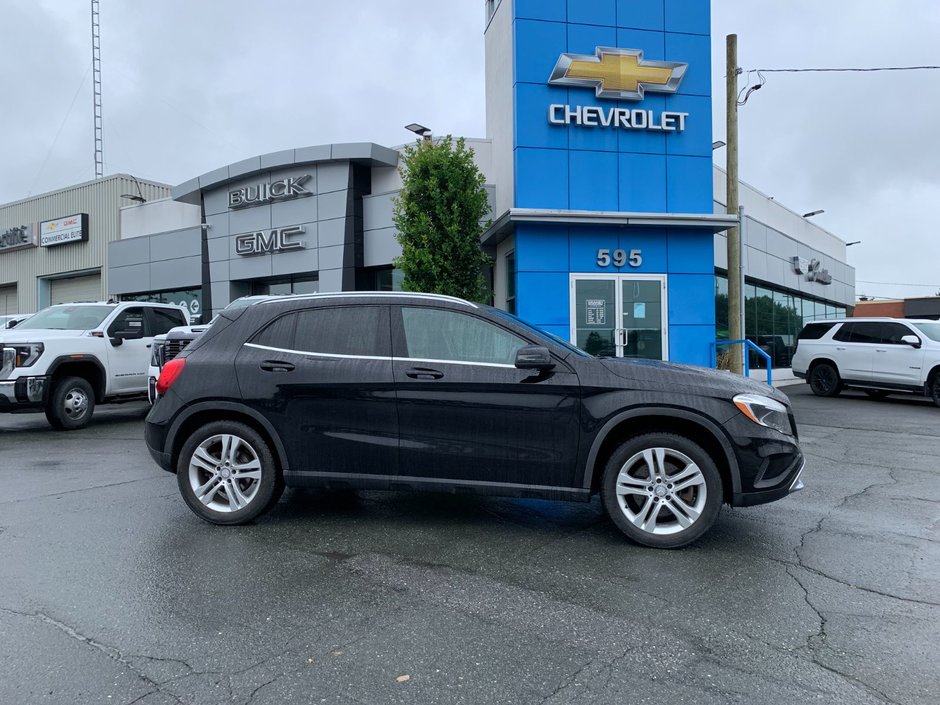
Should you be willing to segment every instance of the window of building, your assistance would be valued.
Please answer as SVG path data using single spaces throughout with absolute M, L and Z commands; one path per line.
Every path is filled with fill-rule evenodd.
M 401 291 L 404 278 L 404 272 L 395 268 L 383 268 L 374 271 L 374 282 L 371 288 L 375 291 Z
M 318 276 L 300 275 L 289 276 L 251 281 L 251 295 L 279 295 L 302 294 L 313 294 L 318 293 L 319 288 Z
M 505 255 L 506 273 L 506 309 L 509 313 L 516 314 L 516 264 L 514 250 Z
M 408 356 L 417 359 L 493 364 L 514 364 L 516 351 L 529 343 L 512 333 L 479 318 L 458 312 L 435 309 L 402 307 L 402 316 Z
M 202 288 L 191 288 L 183 289 L 127 294 L 121 296 L 122 301 L 136 301 L 173 304 L 187 309 L 193 322 L 198 321 L 202 311 Z

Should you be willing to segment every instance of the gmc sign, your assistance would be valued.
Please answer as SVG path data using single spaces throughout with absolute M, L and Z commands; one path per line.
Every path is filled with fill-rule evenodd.
M 296 236 L 304 234 L 305 230 L 303 226 L 291 226 L 282 228 L 235 235 L 235 250 L 238 255 L 247 256 L 293 250 L 305 248 L 305 241 L 292 239 Z

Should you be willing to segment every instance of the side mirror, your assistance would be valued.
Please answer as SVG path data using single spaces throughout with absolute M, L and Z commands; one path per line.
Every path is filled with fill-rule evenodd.
M 136 328 L 134 329 L 114 331 L 110 336 L 110 341 L 112 345 L 116 347 L 122 345 L 125 340 L 134 340 L 143 338 L 143 328 Z
M 903 344 L 907 344 L 916 349 L 922 348 L 922 342 L 918 336 L 911 334 L 902 336 L 901 341 Z
M 515 367 L 519 369 L 549 370 L 555 367 L 555 364 L 552 360 L 550 352 L 545 346 L 524 346 L 517 350 L 515 358 Z

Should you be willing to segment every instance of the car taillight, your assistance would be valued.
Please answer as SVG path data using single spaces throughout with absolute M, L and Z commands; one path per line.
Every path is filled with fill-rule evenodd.
M 182 372 L 185 365 L 186 358 L 177 358 L 166 363 L 161 372 L 155 386 L 156 392 L 161 395 L 166 393 Z

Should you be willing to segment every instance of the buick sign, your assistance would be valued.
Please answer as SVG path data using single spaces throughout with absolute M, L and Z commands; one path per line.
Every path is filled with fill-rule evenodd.
M 312 177 L 308 174 L 297 177 L 290 177 L 270 183 L 261 183 L 254 186 L 249 186 L 229 192 L 228 205 L 230 209 L 236 209 L 314 195 L 303 186 Z

